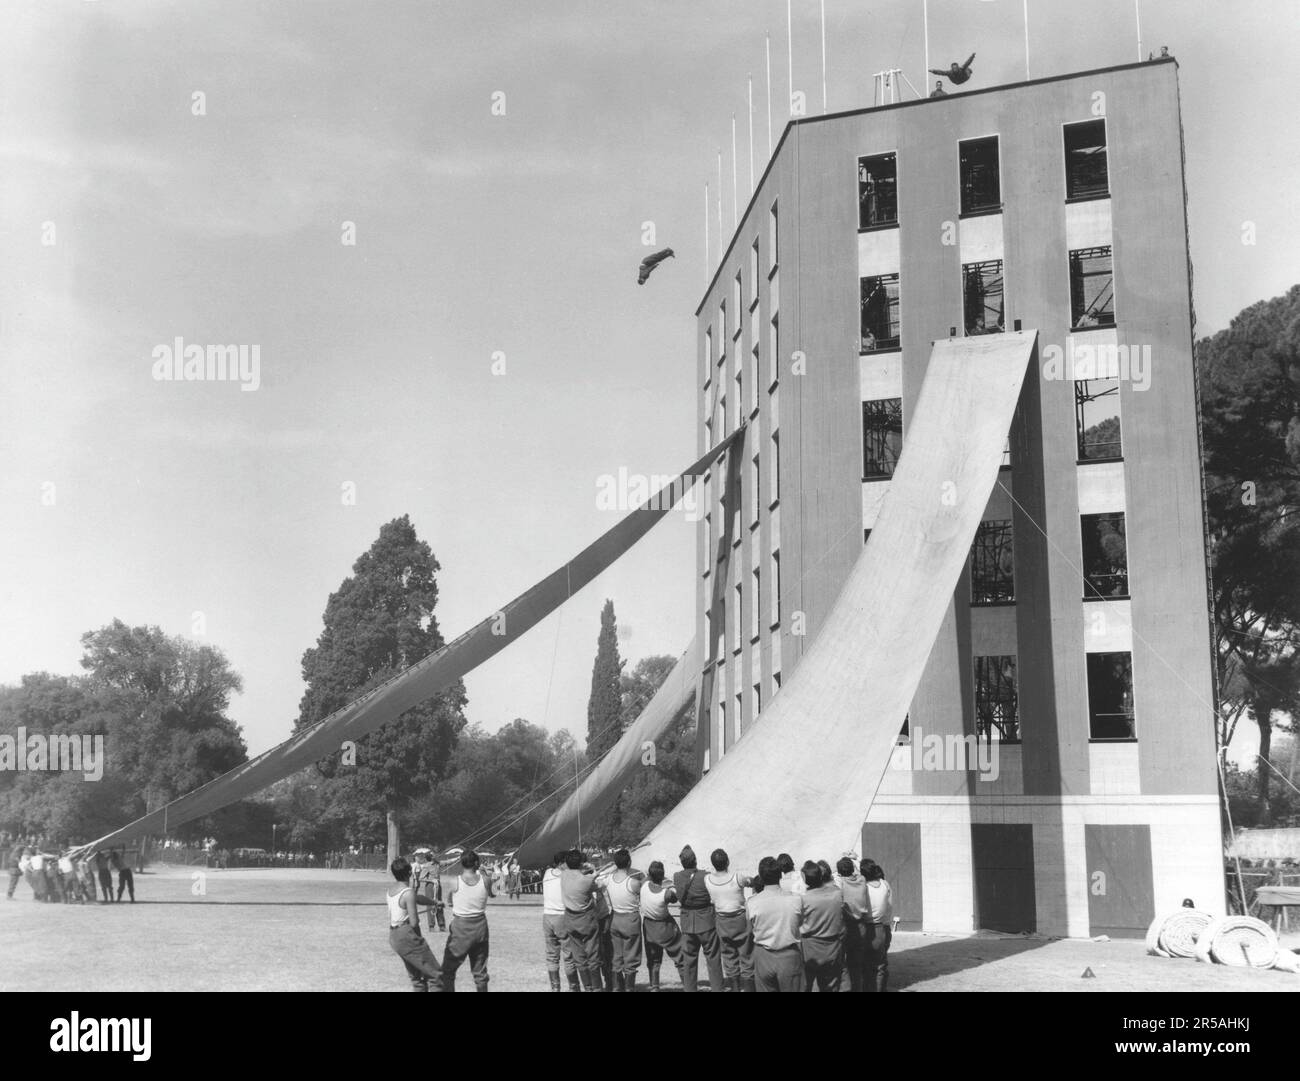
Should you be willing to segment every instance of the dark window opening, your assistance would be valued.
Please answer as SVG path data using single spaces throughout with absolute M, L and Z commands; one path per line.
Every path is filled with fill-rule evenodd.
M 900 337 L 899 310 L 899 274 L 861 278 L 860 283 L 861 313 L 861 352 L 898 349 Z
M 1092 653 L 1087 655 L 1087 672 L 1090 728 L 1090 738 L 1094 740 L 1129 740 L 1136 739 L 1131 654 L 1127 652 L 1114 653 Z
M 901 398 L 863 401 L 863 436 L 864 454 L 863 475 L 864 479 L 892 478 L 902 446 L 902 419 Z
M 864 546 L 868 540 L 871 533 L 871 529 L 864 529 L 864 542 Z
M 1001 208 L 1000 183 L 998 153 L 998 140 L 996 136 L 959 143 L 961 193 L 961 214 L 969 214 Z
M 965 333 L 971 335 L 1001 332 L 1005 329 L 1004 321 L 1003 265 L 1001 259 L 963 265 L 963 293 Z
M 1116 598 L 1129 596 L 1129 585 L 1127 568 L 1125 517 L 1123 513 L 1081 515 L 1084 580 L 1084 599 Z
M 1117 379 L 1075 380 L 1076 427 L 1078 460 L 1083 461 L 1115 460 L 1122 457 L 1122 443 L 1119 407 L 1119 383 Z
M 898 744 L 906 744 L 910 743 L 910 713 L 906 715 L 898 736 L 896 742 Z
M 1012 524 L 1011 520 L 991 520 L 980 523 L 971 552 L 971 603 L 977 605 L 1009 603 L 1014 601 L 1014 578 Z
M 1072 322 L 1074 329 L 1115 325 L 1112 251 L 1109 246 L 1070 251 L 1070 283 Z
M 896 154 L 891 153 L 874 156 L 858 158 L 859 181 L 859 227 L 863 229 L 897 224 L 897 195 Z
M 1082 123 L 1067 125 L 1064 130 L 1064 137 L 1067 198 L 1083 198 L 1104 196 L 1108 194 L 1108 178 L 1105 120 L 1099 119 Z
M 976 656 L 975 661 L 975 708 L 977 736 L 987 742 L 1014 743 L 1020 741 L 1020 733 L 1016 684 L 1016 656 Z

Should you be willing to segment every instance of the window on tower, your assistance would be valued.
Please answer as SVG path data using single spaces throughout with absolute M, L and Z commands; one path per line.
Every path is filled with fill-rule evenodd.
M 1132 666 L 1132 658 L 1129 652 L 1089 653 L 1087 659 L 1088 700 L 1091 740 L 1131 740 L 1136 738 Z
M 1000 332 L 1005 330 L 1003 280 L 1003 265 L 1001 259 L 963 265 L 963 295 L 965 331 L 967 335 L 977 335 Z
M 1012 520 L 989 520 L 980 523 L 971 551 L 971 604 L 976 605 L 1011 604 L 1015 600 L 1012 531 Z
M 1115 325 L 1112 250 L 1109 245 L 1090 248 L 1073 250 L 1069 254 L 1069 263 L 1072 327 L 1076 329 Z
M 987 742 L 1016 743 L 1020 741 L 1020 728 L 1016 682 L 1016 657 L 1012 655 L 975 656 L 975 713 L 977 736 Z
M 884 275 L 860 278 L 861 330 L 861 352 L 898 349 L 900 338 L 899 307 L 899 274 Z
M 863 480 L 885 479 L 893 476 L 902 446 L 902 411 L 900 398 L 892 398 L 866 401 L 862 403 L 863 417 Z
M 865 229 L 898 225 L 896 153 L 883 154 L 858 158 L 859 181 L 859 229 Z
M 972 214 L 997 210 L 1001 208 L 998 137 L 992 137 L 964 141 L 959 144 L 960 178 L 961 190 L 961 214 Z
M 1120 412 L 1119 381 L 1115 378 L 1075 381 L 1077 452 L 1079 462 L 1114 460 L 1122 458 L 1122 442 Z
M 1067 125 L 1064 129 L 1064 143 L 1067 198 L 1099 198 L 1108 195 L 1108 177 L 1106 132 L 1104 118 L 1091 121 Z
M 1081 515 L 1084 582 L 1084 600 L 1116 599 L 1129 597 L 1129 583 L 1127 565 L 1125 516 L 1122 512 Z

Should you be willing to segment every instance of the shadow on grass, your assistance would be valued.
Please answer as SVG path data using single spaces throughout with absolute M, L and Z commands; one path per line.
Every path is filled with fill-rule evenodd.
M 969 938 L 945 939 L 903 950 L 891 950 L 889 961 L 891 990 L 901 990 L 934 979 L 973 969 L 1050 945 L 1057 940 L 1046 937 L 997 937 L 977 935 Z

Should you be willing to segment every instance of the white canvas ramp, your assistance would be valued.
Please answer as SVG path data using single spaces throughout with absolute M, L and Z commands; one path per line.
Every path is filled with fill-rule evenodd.
M 870 538 L 816 638 L 793 673 L 756 722 L 636 850 L 635 863 L 642 867 L 655 858 L 674 868 L 683 845 L 691 844 L 703 861 L 714 847 L 726 848 L 734 866 L 751 870 L 762 856 L 787 851 L 797 859 L 834 859 L 859 847 L 861 826 L 880 784 L 994 484 L 1025 373 L 1036 346 L 1036 331 L 937 341 L 914 409 L 906 416 L 904 449 Z

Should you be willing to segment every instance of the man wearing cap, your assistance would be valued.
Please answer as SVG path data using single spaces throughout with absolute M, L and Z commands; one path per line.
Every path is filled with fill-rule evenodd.
M 756 988 L 760 992 L 796 992 L 805 990 L 804 962 L 800 949 L 800 923 L 804 896 L 780 889 L 782 875 L 774 858 L 765 856 L 759 863 L 759 877 L 765 888 L 749 897 L 746 906 L 754 947 L 753 958 Z
M 706 882 L 706 875 L 698 869 L 696 856 L 691 846 L 687 845 L 680 854 L 679 859 L 683 869 L 674 875 L 674 888 L 680 903 L 680 923 L 682 935 L 682 978 L 684 990 L 690 992 L 698 990 L 698 956 L 702 949 L 706 960 L 711 991 L 720 992 L 723 985 L 719 943 L 716 928 L 715 910 Z

